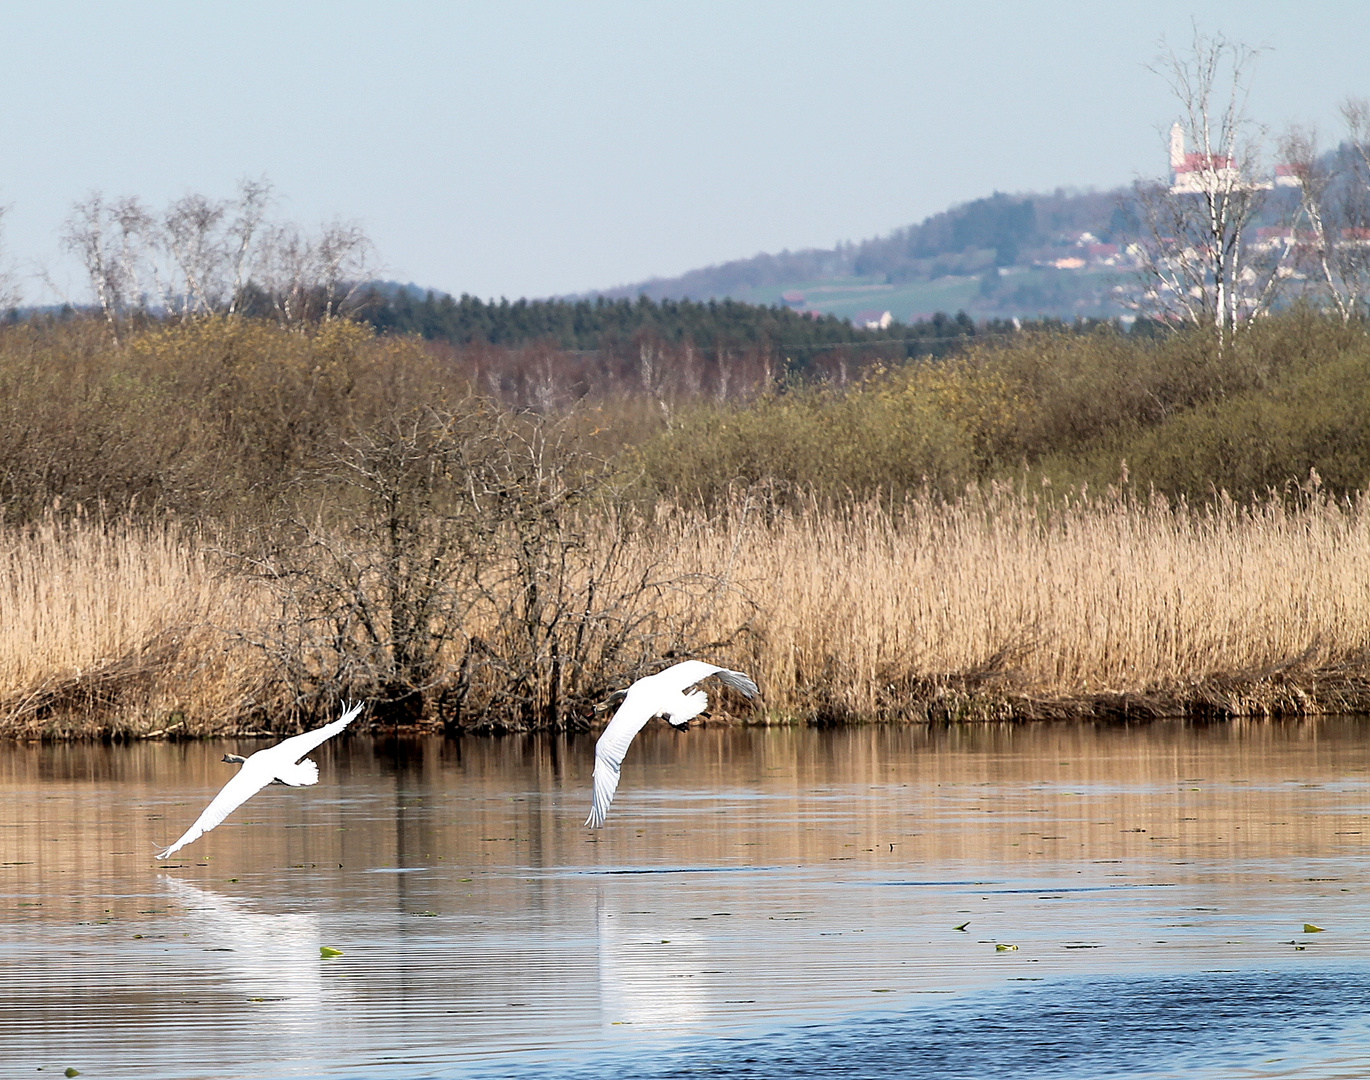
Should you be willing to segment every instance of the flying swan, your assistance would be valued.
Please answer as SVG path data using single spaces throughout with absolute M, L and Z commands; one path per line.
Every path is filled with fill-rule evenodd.
M 689 720 L 703 712 L 709 703 L 706 693 L 700 690 L 686 693 L 688 689 L 709 676 L 716 675 L 727 685 L 754 699 L 759 695 L 758 686 L 748 675 L 697 660 L 688 660 L 634 682 L 626 691 L 617 691 L 610 699 L 610 703 L 621 697 L 622 703 L 596 743 L 595 756 L 593 806 L 585 825 L 592 828 L 602 827 L 618 784 L 621 764 L 633 739 L 652 717 L 660 715 L 678 730 L 687 730 Z
M 222 761 L 242 764 L 239 772 L 229 780 L 190 827 L 177 841 L 160 852 L 155 858 L 164 859 L 216 827 L 234 810 L 267 785 L 276 782 L 292 786 L 316 785 L 319 777 L 318 766 L 311 760 L 300 760 L 306 754 L 343 730 L 362 711 L 363 705 L 349 703 L 339 719 L 317 729 L 288 738 L 273 746 L 258 751 L 246 758 L 226 753 Z

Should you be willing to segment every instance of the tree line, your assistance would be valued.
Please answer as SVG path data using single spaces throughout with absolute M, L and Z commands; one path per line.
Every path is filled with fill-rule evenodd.
M 358 299 L 358 315 L 381 332 L 409 334 L 457 345 L 484 344 L 518 346 L 538 342 L 569 350 L 609 350 L 646 340 L 667 345 L 691 345 L 703 349 L 761 346 L 799 357 L 842 346 L 883 345 L 885 353 L 907 356 L 943 353 L 959 338 L 971 337 L 983 329 L 966 315 L 940 315 L 911 324 L 894 322 L 882 329 L 861 328 L 838 316 L 809 314 L 781 306 L 755 305 L 728 299 L 703 301 L 639 298 L 561 300 L 484 300 L 464 293 L 459 299 L 448 294 L 407 288 L 370 287 Z

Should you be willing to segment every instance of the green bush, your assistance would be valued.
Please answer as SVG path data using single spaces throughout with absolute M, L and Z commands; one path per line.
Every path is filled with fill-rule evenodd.
M 651 492 L 714 500 L 731 487 L 770 481 L 836 497 L 929 489 L 950 493 L 971 484 L 1040 474 L 1066 486 L 1117 482 L 1125 458 L 1133 481 L 1170 493 L 1203 496 L 1217 489 L 1255 494 L 1307 476 L 1312 467 L 1337 491 L 1358 489 L 1370 478 L 1364 421 L 1370 381 L 1370 342 L 1363 328 L 1307 312 L 1292 312 L 1257 325 L 1223 354 L 1209 335 L 1194 331 L 1134 339 L 1106 326 L 1089 332 L 1032 332 L 991 345 L 979 344 L 946 361 L 929 360 L 878 371 L 849 389 L 795 388 L 744 407 L 700 407 L 639 448 L 636 459 Z

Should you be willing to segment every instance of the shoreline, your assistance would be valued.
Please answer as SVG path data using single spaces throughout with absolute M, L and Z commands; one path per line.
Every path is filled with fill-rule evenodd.
M 1121 724 L 1170 720 L 1219 723 L 1243 720 L 1289 721 L 1336 715 L 1370 715 L 1370 674 L 1328 670 L 1248 679 L 1209 679 L 1194 686 L 1190 692 L 1105 692 L 1061 698 L 1012 693 L 950 693 L 908 705 L 901 712 L 862 717 L 728 714 L 702 717 L 694 722 L 701 727 L 794 727 L 933 726 L 958 724 L 1113 723 Z M 104 719 L 81 722 L 66 716 L 36 731 L 33 723 L 13 731 L 0 724 L 0 743 L 82 743 L 195 742 L 224 738 L 278 740 L 293 732 L 231 723 L 188 733 L 184 722 L 142 732 L 131 726 L 113 727 Z M 442 723 L 393 723 L 364 717 L 353 733 L 375 737 L 414 738 L 440 735 L 450 739 L 540 735 L 598 736 L 608 720 L 572 721 L 555 728 L 547 726 L 472 725 L 455 729 Z

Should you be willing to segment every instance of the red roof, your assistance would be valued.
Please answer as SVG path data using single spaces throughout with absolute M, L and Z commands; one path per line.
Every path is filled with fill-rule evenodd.
M 1207 155 L 1199 153 L 1186 153 L 1184 163 L 1175 167 L 1175 173 L 1217 170 L 1231 168 L 1235 165 L 1232 158 L 1221 155 Z

